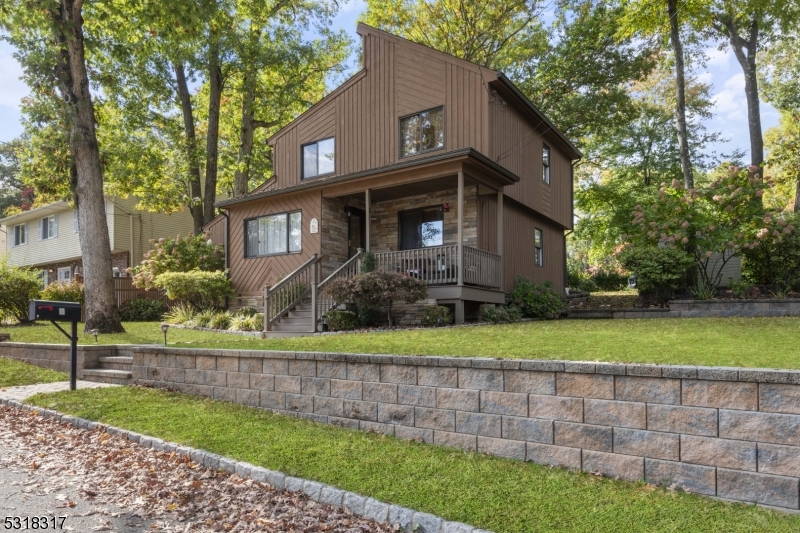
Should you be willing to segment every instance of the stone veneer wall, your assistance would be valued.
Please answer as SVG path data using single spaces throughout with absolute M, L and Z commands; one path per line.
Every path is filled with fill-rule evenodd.
M 633 481 L 642 479 L 706 495 L 797 510 L 800 506 L 800 371 L 552 361 L 250 351 L 192 350 L 148 346 L 133 348 L 133 382 L 143 385 L 162 387 L 263 408 L 311 420 L 544 464 L 594 472 Z M 3 342 L 0 355 L 33 356 L 37 347 Z

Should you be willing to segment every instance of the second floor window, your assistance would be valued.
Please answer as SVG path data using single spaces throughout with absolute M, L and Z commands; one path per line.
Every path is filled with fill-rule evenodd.
M 302 175 L 303 179 L 316 177 L 334 173 L 335 169 L 335 147 L 334 138 L 329 138 L 308 144 L 302 146 Z
M 57 237 L 58 230 L 57 217 L 56 215 L 50 215 L 52 216 L 45 217 L 39 220 L 39 240 L 44 240 L 51 239 Z
M 546 184 L 550 184 L 550 149 L 547 145 L 543 145 L 542 164 L 542 173 L 543 180 Z
M 535 228 L 535 262 L 536 266 L 543 267 L 543 239 L 542 230 Z
M 266 216 L 247 220 L 245 230 L 246 234 L 245 257 L 256 257 L 297 252 L 301 251 L 301 237 L 302 233 L 301 212 L 293 212 Z
M 12 246 L 18 246 L 22 245 L 27 244 L 27 224 L 20 224 L 13 227 L 11 238 L 12 240 Z
M 400 119 L 400 157 L 410 156 L 429 151 L 440 149 L 444 147 L 444 124 L 443 107 L 439 107 L 404 117 Z

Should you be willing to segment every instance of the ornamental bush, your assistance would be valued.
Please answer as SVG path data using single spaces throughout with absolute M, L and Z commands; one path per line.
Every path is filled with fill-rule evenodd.
M 85 301 L 85 296 L 84 285 L 76 280 L 72 280 L 68 283 L 54 282 L 48 285 L 41 293 L 41 299 L 46 300 L 68 302 L 77 302 L 83 305 Z
M 504 323 L 512 323 L 520 321 L 523 317 L 522 311 L 516 306 L 511 305 L 507 306 L 488 307 L 483 310 L 481 314 L 481 321 L 490 322 L 495 324 Z
M 527 278 L 519 276 L 516 280 L 510 296 L 510 303 L 520 310 L 525 317 L 543 319 L 554 319 L 559 317 L 565 309 L 565 304 L 561 297 L 552 290 L 552 282 L 548 281 L 541 284 L 534 284 Z
M 354 330 L 359 324 L 359 319 L 356 313 L 351 311 L 334 309 L 325 313 L 324 317 L 329 330 L 332 331 L 345 331 Z
M 680 248 L 661 246 L 639 246 L 624 250 L 618 256 L 621 263 L 636 276 L 636 284 L 640 295 L 644 300 L 651 299 L 663 302 L 669 300 L 674 292 L 681 284 L 685 278 L 687 271 L 692 265 L 694 261 L 692 257 Z
M 452 324 L 453 318 L 449 308 L 445 306 L 438 306 L 426 307 L 424 311 L 424 315 L 421 323 L 426 326 L 446 326 Z
M 793 231 L 787 234 L 781 233 L 778 237 L 773 233 L 761 240 L 761 245 L 754 248 L 745 249 L 743 253 L 743 276 L 750 284 L 771 286 L 780 291 L 800 291 L 800 232 Z M 781 218 L 788 228 L 800 225 L 798 214 L 786 214 Z
M 339 304 L 352 303 L 364 308 L 375 309 L 388 305 L 388 317 L 389 325 L 392 325 L 391 313 L 394 302 L 403 303 L 414 303 L 427 297 L 427 286 L 424 281 L 400 273 L 377 270 L 350 278 L 337 279 L 330 283 L 325 292 Z
M 161 274 L 156 278 L 154 286 L 164 290 L 168 298 L 186 301 L 198 310 L 222 308 L 226 298 L 233 295 L 231 282 L 224 271 L 208 272 L 193 270 L 189 272 L 169 272 Z
M 156 287 L 156 278 L 161 274 L 169 272 L 189 272 L 193 270 L 206 271 L 220 271 L 225 268 L 224 257 L 224 247 L 220 245 L 214 245 L 206 235 L 191 236 L 184 238 L 179 235 L 175 239 L 169 238 L 162 238 L 157 241 L 153 240 L 154 248 L 146 253 L 141 264 L 128 269 L 133 279 L 133 284 L 139 288 L 151 289 Z
M 21 323 L 28 322 L 29 300 L 38 298 L 41 290 L 41 282 L 38 273 L 9 265 L 6 259 L 0 257 L 0 318 L 10 318 Z
M 124 322 L 147 322 L 160 321 L 166 312 L 166 307 L 163 300 L 153 300 L 142 298 L 138 298 L 135 300 L 127 301 L 119 307 L 120 319 Z

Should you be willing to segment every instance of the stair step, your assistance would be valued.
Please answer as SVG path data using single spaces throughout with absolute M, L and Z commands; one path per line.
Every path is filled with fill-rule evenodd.
M 82 379 L 89 381 L 104 383 L 110 383 L 114 384 L 125 385 L 129 383 L 132 377 L 132 373 L 128 371 L 115 370 L 111 369 L 84 369 Z
M 306 311 L 301 311 L 293 310 L 295 311 L 290 311 L 288 314 L 288 318 L 310 318 L 312 314 L 310 310 Z
M 310 332 L 302 332 L 280 331 L 271 331 L 264 333 L 264 338 L 277 338 L 294 337 L 309 336 L 313 334 Z
M 99 357 L 98 360 L 101 364 L 104 363 L 113 363 L 128 364 L 133 365 L 133 356 L 111 356 L 109 357 Z
M 280 320 L 279 323 L 288 325 L 290 324 L 295 325 L 304 324 L 310 326 L 311 321 L 310 317 L 293 317 L 285 317 Z
M 272 325 L 272 331 L 293 332 L 310 332 L 310 324 L 307 323 L 293 324 L 277 323 Z

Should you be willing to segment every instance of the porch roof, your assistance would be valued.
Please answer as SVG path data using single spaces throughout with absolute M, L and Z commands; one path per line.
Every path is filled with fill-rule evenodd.
M 391 174 L 398 171 L 440 163 L 455 162 L 459 160 L 470 160 L 486 171 L 501 185 L 510 185 L 521 180 L 518 176 L 472 148 L 466 148 L 421 158 L 348 174 L 312 179 L 293 186 L 266 190 L 250 194 L 243 197 L 216 202 L 215 206 L 222 208 L 229 207 L 262 199 L 300 191 L 324 187 L 329 185 L 362 178 L 368 178 Z

